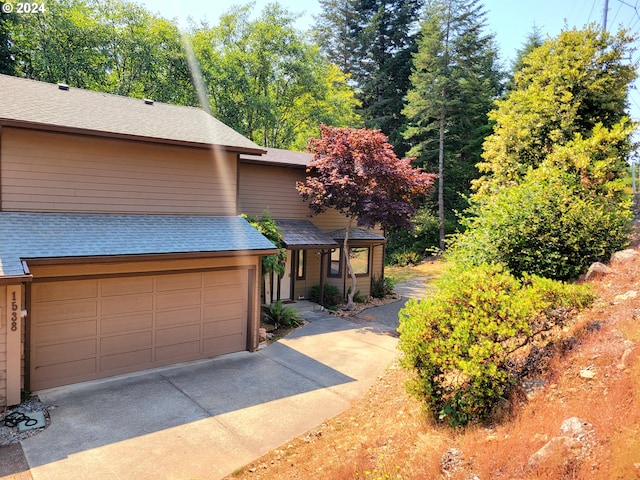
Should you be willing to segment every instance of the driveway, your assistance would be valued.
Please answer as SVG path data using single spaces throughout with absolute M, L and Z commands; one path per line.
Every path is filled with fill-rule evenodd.
M 308 313 L 309 323 L 278 342 L 256 353 L 244 352 L 162 369 L 38 392 L 42 402 L 53 406 L 50 426 L 40 433 L 23 441 L 22 446 L 34 480 L 65 479 L 219 479 L 347 409 L 353 401 L 362 397 L 379 376 L 397 357 L 397 342 L 392 328 L 375 323 L 363 325 L 322 313 Z

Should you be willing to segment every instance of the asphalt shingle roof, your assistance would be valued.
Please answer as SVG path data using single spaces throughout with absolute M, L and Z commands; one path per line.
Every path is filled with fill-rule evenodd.
M 67 90 L 61 90 L 58 85 L 4 75 L 0 75 L 0 123 L 26 123 L 35 126 L 63 129 L 77 129 L 98 134 L 131 136 L 146 139 L 223 146 L 233 150 L 260 154 L 264 149 L 199 108 L 172 105 L 158 102 L 149 105 L 143 100 L 71 87 Z
M 280 227 L 287 247 L 337 247 L 338 245 L 331 236 L 323 232 L 311 222 L 306 220 L 276 220 L 276 224 Z
M 249 154 L 242 154 L 240 158 L 243 161 L 251 163 L 257 163 L 270 164 L 282 166 L 299 167 L 307 167 L 313 159 L 314 155 L 310 153 L 279 149 L 271 148 L 266 148 L 266 154 L 261 156 Z
M 363 241 L 382 242 L 386 242 L 385 237 L 374 232 L 358 228 L 351 228 L 349 235 L 350 242 L 352 240 Z M 332 238 L 339 241 L 344 241 L 346 229 L 341 229 L 332 232 L 328 234 Z
M 0 276 L 19 276 L 24 274 L 21 260 L 45 258 L 89 257 L 98 256 L 171 254 L 178 253 L 203 253 L 272 250 L 276 247 L 241 217 L 192 216 L 176 215 L 136 215 L 0 212 Z

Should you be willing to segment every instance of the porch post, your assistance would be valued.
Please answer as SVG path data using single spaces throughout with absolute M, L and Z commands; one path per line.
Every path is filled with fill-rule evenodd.
M 6 309 L 7 313 L 6 318 L 6 349 L 7 361 L 6 386 L 7 392 L 6 399 L 7 405 L 15 405 L 21 402 L 22 339 L 22 289 L 21 285 L 9 285 L 7 289 Z

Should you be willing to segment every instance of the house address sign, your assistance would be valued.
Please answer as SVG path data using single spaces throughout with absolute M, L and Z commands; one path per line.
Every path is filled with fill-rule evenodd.
M 18 310 L 17 295 L 14 289 L 11 296 L 11 314 L 10 327 L 11 331 L 17 331 L 19 318 L 18 314 Z

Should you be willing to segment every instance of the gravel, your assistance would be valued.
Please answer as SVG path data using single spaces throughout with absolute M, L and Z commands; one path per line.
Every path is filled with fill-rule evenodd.
M 8 445 L 17 443 L 42 431 L 50 424 L 50 419 L 49 410 L 55 407 L 43 404 L 37 396 L 33 396 L 20 404 L 10 408 L 0 413 L 0 446 Z M 29 412 L 40 412 L 44 412 L 46 422 L 46 426 L 41 428 L 30 430 L 23 432 L 19 432 L 18 427 L 10 427 L 6 426 L 4 420 L 6 416 L 14 412 L 24 413 Z

